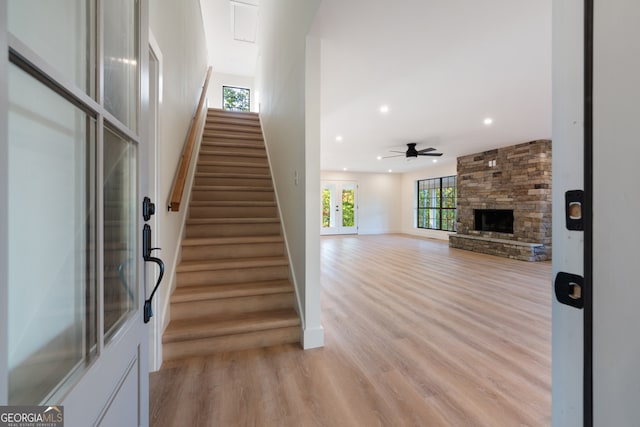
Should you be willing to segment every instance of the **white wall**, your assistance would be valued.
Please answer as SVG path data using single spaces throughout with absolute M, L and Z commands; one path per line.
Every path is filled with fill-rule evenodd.
M 275 0 L 262 3 L 259 20 L 258 38 L 261 42 L 256 82 L 256 88 L 260 92 L 261 118 L 283 224 L 283 229 L 290 256 L 294 283 L 300 307 L 304 330 L 303 341 L 305 347 L 323 345 L 323 335 L 320 322 L 319 279 L 319 257 L 306 256 L 308 252 L 319 254 L 319 239 L 316 222 L 310 219 L 320 215 L 319 208 L 317 214 L 307 207 L 307 199 L 312 206 L 319 205 L 319 105 L 319 80 L 317 72 L 312 72 L 307 76 L 307 62 L 314 67 L 319 67 L 319 46 L 317 42 L 311 44 L 310 58 L 307 58 L 307 36 L 320 1 Z M 306 99 L 307 77 L 312 79 L 313 83 L 309 90 L 310 99 Z M 315 117 L 308 117 L 306 113 L 308 107 Z M 313 273 L 307 274 L 307 268 L 313 268 Z M 315 204 L 313 190 L 318 196 Z M 310 232 L 312 226 L 316 234 Z M 316 264 L 307 266 L 307 262 Z
M 418 236 L 443 240 L 447 240 L 450 232 L 435 230 L 420 229 L 416 227 L 416 190 L 416 180 L 435 178 L 454 175 L 457 175 L 456 162 L 450 164 L 435 165 L 416 171 L 406 173 L 402 175 L 401 199 L 402 211 L 401 225 L 403 233 Z
M 223 86 L 231 86 L 235 87 L 246 88 L 250 90 L 250 110 L 254 112 L 258 112 L 258 108 L 254 83 L 254 78 L 252 77 L 221 73 L 217 73 L 214 68 L 212 75 L 207 96 L 208 98 L 208 108 L 223 108 L 223 99 L 222 94 Z
M 365 173 L 330 171 L 321 171 L 321 180 L 340 181 L 356 181 L 358 185 L 358 234 L 375 234 L 398 233 L 402 232 L 402 226 L 401 215 L 403 210 L 401 192 L 403 179 L 401 174 L 383 173 Z
M 181 233 L 186 213 L 184 208 L 177 213 L 167 211 L 168 198 L 190 124 L 198 102 L 207 67 L 207 56 L 202 17 L 198 0 L 185 0 L 178 2 L 171 0 L 155 0 L 150 3 L 150 28 L 159 46 L 163 59 L 162 101 L 159 110 L 159 198 L 156 202 L 159 227 L 159 241 L 153 245 L 163 248 L 158 254 L 165 262 L 166 270 L 164 281 L 157 294 L 162 311 L 153 313 L 164 326 L 168 323 L 167 309 L 170 292 L 175 286 L 175 270 L 181 238 Z M 159 365 L 150 367 L 158 369 Z

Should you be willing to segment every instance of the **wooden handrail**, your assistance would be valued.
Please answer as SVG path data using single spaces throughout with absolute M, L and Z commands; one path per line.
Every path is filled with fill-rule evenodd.
M 204 107 L 204 103 L 212 70 L 210 66 L 207 71 L 198 105 L 191 123 L 187 139 L 183 151 L 176 176 L 175 177 L 168 205 L 169 210 L 175 212 L 179 211 L 189 168 L 193 154 L 194 147 L 196 146 L 196 139 Z

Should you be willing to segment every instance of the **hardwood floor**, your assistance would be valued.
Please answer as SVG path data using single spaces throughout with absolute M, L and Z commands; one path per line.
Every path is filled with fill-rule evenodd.
M 528 263 L 448 248 L 446 242 L 396 235 L 324 237 L 321 243 L 323 325 L 325 329 L 325 348 L 303 351 L 295 345 L 234 352 L 165 363 L 160 371 L 150 375 L 150 422 L 152 426 L 337 426 L 546 426 L 551 425 L 551 262 Z

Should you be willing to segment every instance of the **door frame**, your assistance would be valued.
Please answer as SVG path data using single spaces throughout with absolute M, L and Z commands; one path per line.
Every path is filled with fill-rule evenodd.
M 593 154 L 594 147 L 593 134 L 594 125 L 593 120 L 594 66 L 594 0 L 584 0 L 584 155 L 583 175 L 584 195 L 582 212 L 584 221 L 583 268 L 583 289 L 582 293 L 584 299 L 583 342 L 583 422 L 585 427 L 593 427 L 593 295 L 593 193 L 594 189 L 593 174 L 594 169 Z
M 160 107 L 162 101 L 163 57 L 160 47 L 150 28 L 149 30 L 149 43 L 148 47 L 149 63 L 149 157 L 149 177 L 151 181 L 149 188 L 152 201 L 159 201 L 160 137 L 159 129 Z M 161 338 L 163 321 L 160 303 L 164 300 L 163 296 L 164 292 L 162 285 L 156 293 L 153 303 L 153 311 L 154 315 L 151 319 L 149 334 L 149 365 L 150 371 L 158 371 L 162 363 L 162 342 Z M 154 215 L 151 220 L 151 226 L 153 233 L 153 240 L 155 246 L 162 247 L 162 240 L 159 215 Z M 151 281 L 147 281 L 147 292 L 151 292 L 148 286 L 153 286 L 154 269 L 146 269 L 151 276 Z M 151 63 L 155 61 L 155 67 Z

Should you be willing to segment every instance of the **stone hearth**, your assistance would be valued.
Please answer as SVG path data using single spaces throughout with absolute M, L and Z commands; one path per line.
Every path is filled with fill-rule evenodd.
M 528 261 L 539 261 L 551 259 L 551 211 L 552 201 L 551 182 L 552 145 L 550 140 L 538 140 L 457 158 L 457 233 L 449 237 L 450 247 L 475 251 Z M 476 230 L 476 210 L 513 210 L 513 233 Z

